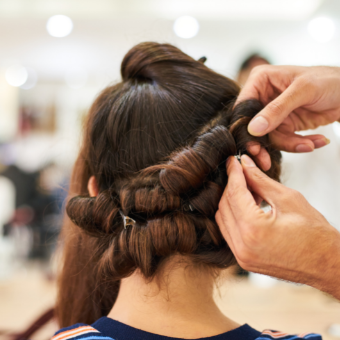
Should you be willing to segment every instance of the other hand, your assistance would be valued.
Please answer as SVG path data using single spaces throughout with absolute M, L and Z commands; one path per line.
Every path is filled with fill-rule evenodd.
M 283 151 L 294 152 L 309 152 L 326 145 L 330 142 L 325 136 L 319 134 L 306 136 L 295 134 L 295 132 L 312 129 L 338 121 L 340 117 L 340 68 L 320 66 L 316 67 L 284 66 L 263 65 L 253 69 L 237 100 L 237 103 L 252 98 L 257 99 L 266 107 L 254 117 L 248 127 L 249 133 L 255 136 L 261 136 L 268 133 L 273 146 Z M 268 170 L 270 166 L 270 160 L 267 153 L 258 147 L 253 146 L 247 150 L 253 154 L 263 170 Z
M 229 180 L 220 202 L 218 210 L 215 217 L 222 233 L 241 267 L 247 270 L 268 275 L 295 282 L 307 284 L 323 291 L 327 292 L 340 299 L 340 233 L 328 223 L 326 219 L 315 209 L 308 202 L 299 192 L 288 188 L 266 176 L 247 155 L 242 155 L 242 165 L 233 157 L 229 158 L 227 169 Z M 257 204 L 253 196 L 263 198 L 273 208 L 268 212 L 264 212 Z

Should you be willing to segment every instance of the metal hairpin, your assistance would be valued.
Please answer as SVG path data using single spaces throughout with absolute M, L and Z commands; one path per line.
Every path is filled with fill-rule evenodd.
M 241 164 L 241 151 L 239 151 L 239 154 L 234 156 Z
M 123 220 L 124 225 L 124 229 L 127 229 L 127 226 L 134 226 L 136 223 L 136 221 L 130 217 L 129 216 L 125 216 L 123 212 L 120 209 L 119 211 Z
M 187 212 L 187 211 L 191 210 L 189 211 L 194 211 L 194 209 L 191 204 L 184 204 L 183 209 L 183 210 Z
M 197 60 L 203 64 L 206 62 L 207 58 L 208 57 L 203 56 Z

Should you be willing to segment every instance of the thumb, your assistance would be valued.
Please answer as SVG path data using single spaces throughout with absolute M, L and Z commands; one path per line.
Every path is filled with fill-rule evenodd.
M 272 101 L 252 119 L 248 126 L 248 131 L 251 135 L 258 136 L 262 136 L 272 131 L 277 128 L 290 113 L 301 106 L 308 104 L 311 100 L 311 91 L 306 90 L 307 83 L 300 78 L 298 78 L 283 92 L 276 98 Z
M 259 196 L 272 206 L 278 206 L 278 200 L 281 196 L 286 188 L 281 184 L 277 182 L 269 177 L 258 168 L 250 157 L 246 155 L 242 155 L 241 160 L 244 174 L 248 186 L 251 191 Z

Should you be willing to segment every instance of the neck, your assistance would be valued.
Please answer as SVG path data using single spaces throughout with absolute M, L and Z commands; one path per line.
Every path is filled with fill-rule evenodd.
M 189 266 L 178 258 L 169 262 L 163 270 L 163 275 L 152 280 L 148 281 L 137 271 L 129 277 L 121 281 L 119 293 L 116 301 L 108 316 L 109 317 L 133 327 L 156 334 L 173 337 L 189 339 L 212 336 L 226 332 L 240 326 L 222 314 L 213 300 L 214 278 L 207 270 L 196 269 Z

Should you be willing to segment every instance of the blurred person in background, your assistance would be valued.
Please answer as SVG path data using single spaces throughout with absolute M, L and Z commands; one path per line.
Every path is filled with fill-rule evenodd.
M 213 289 L 216 279 L 229 267 L 236 263 L 228 244 L 224 240 L 215 221 L 215 215 L 224 188 L 228 181 L 225 168 L 227 157 L 263 148 L 271 165 L 265 173 L 275 181 L 279 180 L 281 153 L 272 147 L 267 136 L 256 138 L 247 133 L 247 123 L 263 106 L 256 100 L 243 101 L 234 107 L 240 87 L 231 80 L 216 73 L 169 44 L 145 43 L 136 46 L 127 53 L 121 65 L 122 82 L 107 88 L 96 99 L 89 113 L 82 147 L 74 168 L 67 207 L 68 216 L 63 227 L 64 257 L 59 283 L 57 314 L 61 326 L 67 327 L 57 332 L 53 339 L 144 339 L 163 340 L 167 337 L 183 339 L 206 338 L 213 339 L 271 339 L 283 336 L 286 340 L 297 338 L 284 333 L 268 331 L 260 332 L 247 325 L 239 325 L 224 315 L 213 301 Z M 303 334 L 299 338 L 320 339 L 318 334 Z
M 55 247 L 61 224 L 61 208 L 60 203 L 65 197 L 65 193 L 62 197 L 59 191 L 56 192 L 58 184 L 56 182 L 61 178 L 55 173 L 59 171 L 55 164 L 49 164 L 37 171 L 29 172 L 23 170 L 18 166 L 13 164 L 4 168 L 0 175 L 5 178 L 9 179 L 13 184 L 15 191 L 15 209 L 12 217 L 8 223 L 4 225 L 3 236 L 11 236 L 15 241 L 17 255 L 23 260 L 30 258 L 40 259 L 44 262 L 48 262 Z
M 242 87 L 246 82 L 248 78 L 250 73 L 254 67 L 262 65 L 270 65 L 271 63 L 264 57 L 260 54 L 258 53 L 254 53 L 250 55 L 242 62 L 242 63 L 239 69 L 236 79 L 237 83 Z

